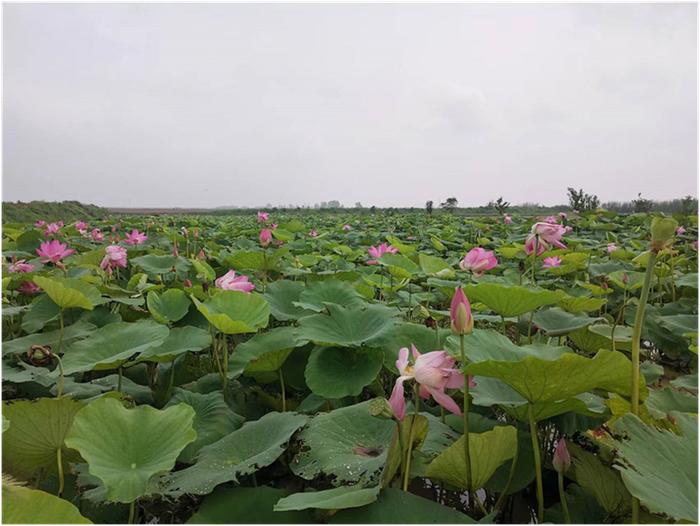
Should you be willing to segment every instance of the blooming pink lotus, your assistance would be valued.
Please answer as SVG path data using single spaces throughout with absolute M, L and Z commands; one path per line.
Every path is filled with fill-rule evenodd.
M 237 276 L 234 270 L 229 270 L 226 274 L 215 280 L 215 286 L 220 289 L 227 290 L 233 290 L 248 293 L 255 289 L 255 285 L 249 281 L 248 277 L 244 275 Z
M 542 254 L 550 248 L 543 240 L 538 240 L 534 234 L 529 234 L 525 241 L 525 250 L 526 254 L 531 255 L 537 247 L 537 256 Z
M 559 212 L 559 216 L 562 220 L 566 220 L 568 218 L 568 214 L 565 212 Z
M 271 243 L 272 239 L 272 231 L 269 229 L 263 229 L 260 231 L 259 238 L 260 244 L 264 247 L 266 247 Z
M 93 241 L 96 242 L 102 242 L 104 239 L 104 235 L 100 230 L 99 228 L 95 228 L 91 231 L 90 235 Z
M 461 415 L 460 409 L 456 402 L 444 392 L 446 388 L 461 388 L 464 384 L 464 377 L 460 371 L 454 368 L 455 359 L 449 356 L 447 352 L 443 350 L 420 354 L 412 343 L 411 350 L 414 362 L 409 364 L 409 348 L 401 348 L 396 365 L 400 375 L 395 384 L 389 402 L 397 418 L 403 421 L 406 411 L 403 382 L 412 379 L 419 383 L 419 394 L 426 400 L 431 396 L 440 405 L 454 414 Z M 470 378 L 470 388 L 472 382 Z
M 609 254 L 619 249 L 615 243 L 608 243 L 607 248 L 608 249 L 606 249 Z
M 43 228 L 46 224 L 47 223 L 43 220 L 37 220 L 34 224 L 35 227 L 38 228 Z
M 512 221 L 513 221 L 511 216 L 507 214 L 505 214 L 503 218 L 504 224 L 508 225 L 512 223 Z
M 377 260 L 387 253 L 395 254 L 399 251 L 396 248 L 386 243 L 383 243 L 378 246 L 372 246 L 368 249 L 368 253 L 373 259 L 368 260 L 366 264 L 373 265 L 379 264 Z
M 139 245 L 144 243 L 148 238 L 146 234 L 138 231 L 137 229 L 133 229 L 130 233 L 127 233 L 124 242 L 130 245 Z
M 562 261 L 559 257 L 553 256 L 555 257 L 549 257 L 544 259 L 543 262 L 543 268 L 547 269 L 550 268 L 558 267 L 561 265 Z
M 347 224 L 344 224 L 342 228 L 343 228 L 343 230 L 347 232 L 348 231 L 352 230 L 352 229 L 351 225 Z
M 257 214 L 257 218 L 258 222 L 267 222 L 269 218 L 269 214 L 266 212 L 258 211 Z
M 26 273 L 34 271 L 34 265 L 30 264 L 25 262 L 27 261 L 23 259 L 21 260 L 13 261 L 8 267 L 8 271 L 11 273 Z
M 59 221 L 59 222 L 50 223 L 45 226 L 45 231 L 44 233 L 46 236 L 58 233 L 59 231 L 64 225 L 63 221 Z
M 462 270 L 471 270 L 477 278 L 483 275 L 485 271 L 490 270 L 497 266 L 498 261 L 493 252 L 492 251 L 488 251 L 480 247 L 476 247 L 471 249 L 460 262 L 459 265 Z
M 686 231 L 686 229 L 681 225 L 677 227 L 676 231 L 676 235 L 683 235 Z
M 36 249 L 36 253 L 40 256 L 40 260 L 44 263 L 49 263 L 59 264 L 63 258 L 67 257 L 74 253 L 75 249 L 68 249 L 66 245 L 57 240 L 53 240 L 51 241 L 41 243 L 38 249 Z
M 525 243 L 525 250 L 527 254 L 532 254 L 537 244 L 537 256 L 550 248 L 551 246 L 564 249 L 567 247 L 561 241 L 562 236 L 569 230 L 561 224 L 552 224 L 545 222 L 538 222 L 533 225 L 531 232 L 527 237 Z
M 110 275 L 114 268 L 127 268 L 127 251 L 125 248 L 118 245 L 110 245 L 104 248 L 106 254 L 100 264 L 100 268 L 107 271 Z
M 89 227 L 87 223 L 82 221 L 77 221 L 74 226 L 75 226 L 76 230 L 82 235 L 86 234 Z
M 311 237 L 316 237 L 318 236 L 318 232 L 314 229 L 312 229 L 309 233 L 308 235 Z
M 462 288 L 457 286 L 451 302 L 450 311 L 451 325 L 453 333 L 461 335 L 471 333 L 474 323 L 470 303 Z
M 544 222 L 550 224 L 556 224 L 558 223 L 558 219 L 556 217 L 552 216 L 548 216 L 544 218 Z

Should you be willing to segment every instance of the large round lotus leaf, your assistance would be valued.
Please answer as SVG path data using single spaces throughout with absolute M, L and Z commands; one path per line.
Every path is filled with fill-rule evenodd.
M 422 270 L 426 275 L 439 277 L 440 278 L 446 278 L 453 277 L 455 273 L 454 271 L 446 261 L 441 258 L 421 253 L 419 256 L 419 264 Z
M 359 395 L 364 387 L 374 381 L 382 366 L 383 354 L 379 349 L 367 348 L 356 349 L 333 347 L 317 347 L 310 355 L 305 372 L 306 383 L 312 392 L 325 398 L 334 399 Z
M 388 450 L 396 425 L 392 420 L 380 419 L 372 416 L 369 411 L 369 401 L 317 415 L 299 435 L 299 440 L 304 444 L 291 466 L 295 474 L 309 480 L 323 474 L 334 478 L 334 484 L 353 483 L 369 484 L 377 481 L 385 464 Z
M 241 428 L 200 450 L 195 464 L 189 468 L 165 475 L 152 481 L 151 488 L 153 492 L 176 496 L 188 493 L 203 495 L 210 493 L 217 485 L 230 481 L 237 481 L 239 476 L 253 473 L 259 469 L 273 463 L 283 452 L 286 444 L 294 432 L 305 424 L 309 417 L 291 412 L 284 413 L 270 412 L 258 420 L 244 424 Z
M 677 336 L 684 336 L 690 333 L 698 332 L 698 315 L 682 314 L 676 314 L 678 315 L 659 316 L 659 324 Z
M 149 275 L 154 276 L 166 274 L 174 270 L 178 272 L 185 272 L 190 268 L 191 264 L 187 259 L 180 256 L 147 254 L 147 255 L 136 257 L 131 259 L 132 264 L 142 268 Z
M 185 447 L 196 439 L 196 433 L 193 427 L 195 412 L 189 405 L 180 404 L 160 411 L 150 406 L 141 406 L 128 410 L 115 398 L 100 398 L 80 410 L 76 415 L 71 429 L 65 441 L 67 446 L 76 449 L 88 463 L 90 474 L 100 479 L 106 489 L 109 500 L 128 503 L 146 494 L 149 480 L 152 476 L 172 469 L 178 456 Z
M 479 302 L 484 304 L 491 310 L 504 317 L 515 317 L 535 310 L 542 306 L 556 304 L 565 296 L 564 292 L 558 290 L 554 291 L 513 285 L 507 285 L 496 283 L 483 282 L 477 285 L 468 285 L 464 287 L 464 291 L 471 302 Z
M 631 363 L 627 357 L 619 352 L 601 350 L 591 359 L 572 353 L 567 353 L 554 360 L 545 360 L 530 355 L 518 361 L 485 361 L 468 365 L 467 372 L 471 374 L 498 378 L 507 384 L 530 402 L 553 402 L 570 398 L 594 389 L 601 389 L 627 396 L 630 394 Z M 639 389 L 643 399 L 647 392 L 646 386 L 642 385 Z
M 246 270 L 260 270 L 266 268 L 265 253 L 261 251 L 237 251 L 228 255 L 223 262 L 226 266 L 237 269 Z
M 442 505 L 432 500 L 395 488 L 386 488 L 381 491 L 377 500 L 366 506 L 344 510 L 333 515 L 330 520 L 330 524 L 468 524 L 477 522 L 467 515 L 450 507 Z
M 309 286 L 301 292 L 298 302 L 294 302 L 296 306 L 317 312 L 323 311 L 326 303 L 331 303 L 348 307 L 353 307 L 364 304 L 364 300 L 356 290 L 349 283 L 335 280 L 328 280 L 324 281 L 320 281 Z
M 568 333 L 567 338 L 583 351 L 589 353 L 594 353 L 601 349 L 612 349 L 612 343 L 610 339 L 593 331 L 592 328 L 596 326 L 594 325 Z M 610 334 L 611 326 L 605 325 L 597 325 L 607 331 L 608 337 Z M 616 334 L 618 330 L 624 327 L 619 325 L 616 329 Z
M 247 293 L 239 291 L 220 291 L 203 303 L 192 297 L 197 308 L 215 328 L 226 334 L 237 334 L 254 332 L 267 326 L 269 320 L 270 308 L 263 296 L 255 293 Z
M 152 290 L 147 294 L 147 303 L 148 309 L 155 320 L 161 323 L 167 324 L 176 322 L 187 314 L 190 302 L 185 292 L 179 289 L 168 289 L 162 294 Z
M 607 303 L 607 299 L 601 298 L 596 298 L 581 296 L 572 296 L 566 295 L 559 301 L 558 305 L 566 311 L 571 313 L 586 312 L 598 311 L 601 307 Z
M 30 478 L 40 467 L 55 471 L 57 467 L 57 449 L 62 449 L 64 456 L 68 457 L 64 442 L 66 436 L 73 422 L 74 415 L 83 407 L 81 403 L 67 397 L 60 398 L 42 398 L 30 401 L 15 401 L 5 403 L 3 407 L 3 417 L 8 419 L 10 427 L 2 436 L 2 448 L 3 470 L 20 478 Z
M 688 287 L 698 289 L 698 273 L 696 272 L 694 273 L 689 273 L 682 276 L 676 280 L 675 285 L 678 287 Z
M 228 372 L 230 378 L 236 378 L 249 367 L 258 371 L 276 371 L 284 362 L 279 360 L 280 356 L 287 359 L 283 352 L 305 344 L 305 340 L 299 340 L 296 327 L 278 327 L 268 331 L 257 334 L 245 342 L 237 346 L 230 358 Z M 268 367 L 261 367 L 264 363 Z
M 188 352 L 196 352 L 205 349 L 211 345 L 211 336 L 210 332 L 200 328 L 191 326 L 171 328 L 168 335 L 160 345 L 147 348 L 146 350 L 142 351 L 138 358 L 139 361 L 171 361 L 179 355 Z
M 181 462 L 192 463 L 201 448 L 218 440 L 241 427 L 244 418 L 232 412 L 226 403 L 222 393 L 218 391 L 204 394 L 178 389 L 174 396 L 169 400 L 165 408 L 183 403 L 192 407 L 195 411 L 194 428 L 197 434 L 196 440 L 186 446 L 179 456 Z
M 672 414 L 679 425 L 680 435 L 666 430 L 660 431 L 646 425 L 634 415 L 628 414 L 619 419 L 614 426 L 615 431 L 624 435 L 624 439 L 615 443 L 622 462 L 619 467 L 624 483 L 631 494 L 639 499 L 642 505 L 652 512 L 667 515 L 676 520 L 694 523 L 698 521 L 698 425 L 696 417 L 680 413 Z
M 507 337 L 493 330 L 486 330 L 476 329 L 464 338 L 465 353 L 468 360 L 473 363 L 493 360 L 498 361 L 518 361 L 526 357 L 535 357 L 547 360 L 553 360 L 572 351 L 567 347 L 563 347 L 537 344 L 521 346 L 516 345 Z M 445 347 L 453 357 L 460 358 L 460 337 L 451 334 L 446 340 Z
M 296 493 L 284 498 L 280 499 L 274 507 L 274 511 L 290 511 L 312 509 L 323 509 L 334 510 L 360 507 L 371 503 L 376 500 L 380 490 L 379 486 L 368 488 L 364 488 L 360 486 L 341 486 L 341 487 L 325 490 Z
M 148 349 L 160 346 L 169 334 L 169 329 L 151 320 L 140 320 L 134 323 L 121 322 L 110 324 L 95 331 L 88 338 L 72 343 L 66 348 L 63 360 L 64 374 L 69 374 L 96 369 L 108 369 L 116 367 L 129 358 Z
M 533 317 L 533 323 L 548 336 L 552 337 L 567 334 L 571 332 L 588 326 L 592 324 L 604 320 L 601 318 L 592 318 L 583 314 L 575 315 L 556 307 L 536 312 Z
M 33 333 L 42 329 L 48 323 L 58 318 L 60 309 L 51 299 L 48 295 L 40 295 L 32 302 L 27 311 L 22 317 L 22 329 L 28 333 Z
M 517 443 L 517 432 L 515 427 L 509 426 L 498 426 L 484 433 L 470 433 L 469 440 L 469 446 L 471 465 L 472 490 L 476 490 L 482 487 L 491 477 L 499 466 L 514 456 Z M 443 481 L 462 489 L 470 489 L 467 484 L 466 462 L 464 452 L 464 435 L 431 462 L 426 471 L 428 477 Z
M 2 352 L 3 356 L 11 354 L 18 354 L 25 353 L 33 345 L 48 345 L 57 350 L 58 342 L 60 338 L 60 330 L 37 333 L 7 341 L 2 342 Z M 63 345 L 65 345 L 88 336 L 96 329 L 95 325 L 84 320 L 80 320 L 75 323 L 65 327 L 63 333 Z
M 289 494 L 286 490 L 266 486 L 248 487 L 219 488 L 204 499 L 198 510 L 186 523 L 191 524 L 297 524 L 314 522 L 312 516 L 309 512 L 299 511 L 287 512 L 273 511 L 273 506 L 282 498 Z
M 378 260 L 381 265 L 386 266 L 391 274 L 398 279 L 408 279 L 420 271 L 420 267 L 410 259 L 403 255 L 397 254 L 386 253 Z
M 358 346 L 372 342 L 382 336 L 397 323 L 396 310 L 380 305 L 368 305 L 362 308 L 355 308 L 347 309 L 339 305 L 327 304 L 329 315 L 320 314 L 302 318 L 299 322 L 299 337 L 321 345 Z
M 2 483 L 2 523 L 7 524 L 91 524 L 92 522 L 81 515 L 78 509 L 70 502 L 43 491 L 21 486 Z
M 79 279 L 75 278 L 63 278 L 55 277 L 51 278 L 40 276 L 36 276 L 33 280 L 35 284 L 42 288 L 56 305 L 62 308 L 79 308 L 90 310 L 102 302 L 101 294 L 98 289 Z
M 299 281 L 280 280 L 269 284 L 264 294 L 265 299 L 269 302 L 272 315 L 279 321 L 295 320 L 306 315 L 314 313 L 297 305 L 301 294 L 305 289 L 304 283 Z

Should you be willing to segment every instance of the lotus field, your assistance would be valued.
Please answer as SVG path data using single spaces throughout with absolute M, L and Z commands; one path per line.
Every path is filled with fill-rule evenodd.
M 697 217 L 599 212 L 538 217 L 464 217 L 448 213 L 260 213 L 237 216 L 117 216 L 102 221 L 6 223 L 3 230 L 3 304 L 2 515 L 6 523 L 677 523 L 697 521 L 697 414 L 698 266 Z

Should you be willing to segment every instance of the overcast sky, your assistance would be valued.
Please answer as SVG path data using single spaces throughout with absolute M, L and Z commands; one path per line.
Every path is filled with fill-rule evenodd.
M 605 200 L 628 200 L 640 193 L 655 200 L 696 194 L 697 137 L 696 106 L 696 6 L 663 4 L 583 5 L 432 4 L 209 4 L 4 4 L 4 67 L 3 200 L 76 200 L 110 206 L 196 206 L 306 204 L 335 199 L 345 204 L 422 206 L 428 198 L 439 202 L 454 194 L 462 205 L 481 205 L 501 195 L 511 202 L 565 203 L 567 186 L 581 187 Z

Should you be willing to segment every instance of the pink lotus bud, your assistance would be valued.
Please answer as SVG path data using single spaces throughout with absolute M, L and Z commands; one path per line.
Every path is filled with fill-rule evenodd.
M 557 443 L 553 458 L 553 465 L 555 469 L 558 473 L 563 474 L 568 470 L 571 464 L 571 459 L 564 438 L 561 438 Z
M 192 286 L 192 284 L 191 280 L 187 279 L 186 278 L 183 282 L 184 287 L 189 288 L 193 287 Z
M 450 312 L 452 331 L 456 334 L 468 334 L 472 331 L 474 322 L 469 301 L 461 287 L 456 287 L 454 295 L 451 303 Z
M 512 218 L 510 215 L 506 214 L 505 214 L 503 218 L 504 222 L 504 224 L 508 225 L 512 223 Z
M 264 247 L 266 247 L 271 243 L 272 239 L 272 231 L 269 229 L 262 229 L 260 232 L 259 238 L 260 244 Z

